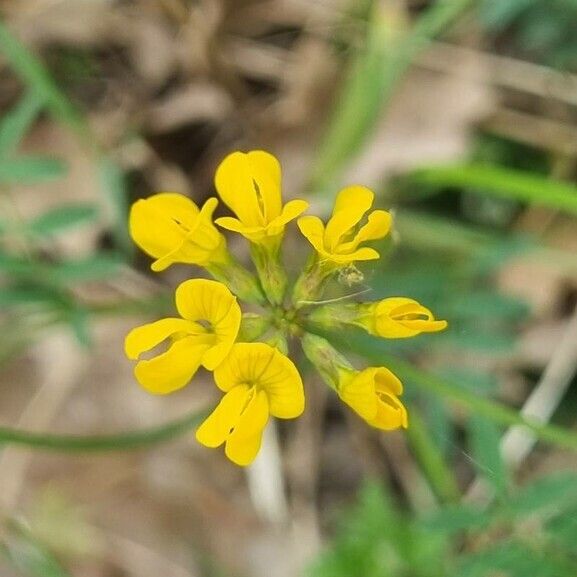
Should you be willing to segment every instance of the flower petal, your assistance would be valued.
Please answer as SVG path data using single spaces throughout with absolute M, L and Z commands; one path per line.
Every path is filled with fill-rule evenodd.
M 377 396 L 376 396 L 374 379 L 377 368 L 368 368 L 359 372 L 348 373 L 342 377 L 338 387 L 338 393 L 340 398 L 365 420 L 374 419 L 377 413 Z
M 372 205 L 374 197 L 374 193 L 367 188 L 360 186 L 350 186 L 340 191 L 336 199 L 332 216 L 327 224 L 324 237 L 325 245 L 329 251 L 335 251 L 343 236 L 355 227 Z
M 294 363 L 287 357 L 277 350 L 275 350 L 272 358 L 266 369 L 260 377 L 259 384 L 266 392 L 268 397 L 270 408 L 270 413 L 274 416 L 279 418 L 288 419 L 295 418 L 301 415 L 304 410 L 305 402 L 303 385 L 301 377 Z
M 172 335 L 181 332 L 193 334 L 203 332 L 201 327 L 195 323 L 187 320 L 175 318 L 166 318 L 132 329 L 125 338 L 125 353 L 128 358 L 133 359 L 137 359 L 140 354 L 151 349 Z
M 352 241 L 340 245 L 339 250 L 343 252 L 356 249 L 358 245 L 362 242 L 381 239 L 387 235 L 391 227 L 392 219 L 391 215 L 387 211 L 381 210 L 375 210 L 369 214 L 367 224 L 361 227 L 355 236 Z
M 401 395 L 403 391 L 403 385 L 399 378 L 391 371 L 385 367 L 373 367 L 374 373 L 373 377 L 375 385 L 375 389 L 377 393 L 384 393 L 394 395 Z
M 179 222 L 185 222 L 189 224 L 196 219 L 199 210 L 192 201 L 182 195 L 171 193 L 162 193 L 148 198 L 139 200 L 132 205 L 129 220 L 129 227 L 131 236 L 135 242 L 141 249 L 154 258 L 159 258 L 180 247 L 186 238 L 187 229 L 180 225 Z
M 408 428 L 408 417 L 406 409 L 399 399 L 391 395 L 379 395 L 378 408 L 376 418 L 367 422 L 371 425 L 382 430 L 394 430 L 400 428 Z
M 309 203 L 300 199 L 296 199 L 290 201 L 284 205 L 281 214 L 271 221 L 268 227 L 268 231 L 269 235 L 274 235 L 282 231 L 287 223 L 294 219 L 307 210 Z
M 366 247 L 361 248 L 348 254 L 326 254 L 325 257 L 333 262 L 341 264 L 346 264 L 358 261 L 376 260 L 380 257 L 379 253 L 374 249 Z
M 262 440 L 262 435 L 269 418 L 269 407 L 266 393 L 262 390 L 256 392 L 241 415 L 233 431 L 227 439 L 225 449 L 225 453 L 228 458 L 235 463 L 241 466 L 245 466 L 251 463 L 256 456 L 260 448 Z
M 262 375 L 266 372 L 267 368 L 272 361 L 275 351 L 273 347 L 264 343 L 235 343 L 232 347 L 228 356 L 214 371 L 214 377 L 216 385 L 222 390 L 226 392 L 235 386 L 245 383 L 258 384 Z
M 248 162 L 253 180 L 258 186 L 257 195 L 260 195 L 264 210 L 265 222 L 270 223 L 281 214 L 282 205 L 281 194 L 281 167 L 279 162 L 276 157 L 269 153 L 261 150 L 255 150 L 247 153 Z
M 249 390 L 248 385 L 241 385 L 231 389 L 221 400 L 214 410 L 200 426 L 196 432 L 196 439 L 202 444 L 208 447 L 214 448 L 220 446 L 226 440 L 237 423 L 240 416 L 245 406 Z
M 227 156 L 218 167 L 215 176 L 215 185 L 218 193 L 223 201 L 236 215 L 245 226 L 262 226 L 266 224 L 265 216 L 257 195 L 254 178 L 247 154 L 240 152 L 234 152 Z
M 182 283 L 177 287 L 175 297 L 178 312 L 183 318 L 191 320 L 205 320 L 210 322 L 216 331 L 220 324 L 230 330 L 236 325 L 236 312 L 241 313 L 236 298 L 225 285 L 217 281 L 205 279 L 192 279 Z
M 315 216 L 304 216 L 298 219 L 297 224 L 301 232 L 319 253 L 325 253 L 324 240 L 325 227 L 321 219 Z
M 189 336 L 177 340 L 166 352 L 151 359 L 138 362 L 134 371 L 135 376 L 139 383 L 148 391 L 155 394 L 168 394 L 185 386 L 192 378 L 200 366 L 203 355 L 209 346 L 202 342 L 202 338 L 194 336 Z

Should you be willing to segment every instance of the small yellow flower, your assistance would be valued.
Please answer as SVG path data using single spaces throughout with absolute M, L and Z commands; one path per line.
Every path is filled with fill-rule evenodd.
M 397 396 L 402 395 L 403 387 L 399 379 L 389 370 L 384 367 L 370 367 L 360 371 L 349 370 L 345 371 L 341 370 L 340 379 L 337 387 L 337 391 L 341 399 L 348 405 L 371 426 L 384 430 L 391 430 L 408 427 L 407 411 Z
M 215 262 L 226 262 L 227 255 L 225 238 L 216 228 L 212 222 L 212 215 L 218 203 L 216 198 L 208 199 L 200 211 L 193 201 L 183 195 L 175 193 L 160 193 L 145 199 L 138 200 L 131 208 L 129 223 L 130 233 L 136 244 L 145 252 L 156 259 L 150 267 L 155 271 L 162 271 L 172 264 L 177 263 L 195 264 L 202 266 Z
M 292 200 L 282 207 L 281 188 L 281 168 L 277 159 L 267 152 L 256 150 L 247 153 L 235 152 L 227 156 L 218 167 L 215 177 L 215 185 L 219 195 L 226 205 L 236 214 L 237 218 L 223 217 L 216 220 L 217 224 L 226 229 L 243 234 L 250 242 L 259 244 L 268 242 L 272 239 L 276 240 L 283 234 L 285 225 L 307 209 L 308 203 L 303 200 Z
M 237 336 L 241 320 L 241 311 L 236 298 L 225 285 L 215 281 L 203 279 L 193 279 L 184 282 L 177 288 L 175 297 L 177 309 L 182 318 L 167 318 L 135 328 L 127 336 L 125 342 L 125 351 L 128 358 L 136 360 L 143 353 L 152 349 L 168 339 L 170 343 L 166 351 L 150 359 L 140 360 L 135 367 L 135 376 L 139 383 L 152 394 L 167 394 L 183 387 L 190 381 L 201 365 L 210 370 L 214 370 L 223 361 L 230 351 Z
M 402 297 L 385 298 L 378 302 L 361 305 L 361 314 L 358 322 L 372 335 L 387 338 L 403 338 L 412 337 L 424 332 L 435 332 L 443 330 L 447 327 L 447 322 L 443 320 L 436 320 L 432 312 L 413 299 Z
M 302 380 L 293 362 L 276 349 L 264 343 L 237 343 L 232 348 L 228 357 L 214 370 L 214 378 L 218 387 L 226 393 L 214 411 L 197 430 L 196 437 L 201 444 L 213 448 L 225 443 L 225 453 L 230 460 L 239 465 L 245 466 L 252 462 L 260 449 L 263 431 L 270 415 L 284 419 L 296 418 L 303 412 L 305 401 Z
M 323 260 L 341 266 L 362 260 L 371 260 L 379 258 L 379 254 L 376 250 L 366 247 L 359 248 L 360 243 L 367 241 L 380 239 L 386 236 L 390 229 L 392 217 L 386 210 L 374 210 L 368 216 L 367 223 L 359 229 L 358 224 L 373 204 L 374 194 L 367 188 L 360 186 L 352 186 L 342 190 L 337 197 L 331 218 L 325 226 L 319 217 L 311 216 L 303 216 L 298 221 L 298 225 L 303 235 L 308 239 Z

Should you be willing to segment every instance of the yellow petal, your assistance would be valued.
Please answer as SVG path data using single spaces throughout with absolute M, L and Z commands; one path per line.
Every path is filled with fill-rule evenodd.
M 134 372 L 137 381 L 148 391 L 155 394 L 168 394 L 185 386 L 193 377 L 200 365 L 202 357 L 209 346 L 199 341 L 197 336 L 189 336 L 178 340 L 164 353 L 149 360 L 143 360 L 137 363 Z
M 374 372 L 373 377 L 375 385 L 375 391 L 378 393 L 384 393 L 394 395 L 401 395 L 403 391 L 402 383 L 394 373 L 385 367 L 371 368 Z
M 257 194 L 260 195 L 264 210 L 265 222 L 269 223 L 280 215 L 282 206 L 281 193 L 281 167 L 279 161 L 270 153 L 260 150 L 255 150 L 247 153 L 248 162 L 253 180 L 258 187 Z
M 300 374 L 292 361 L 276 349 L 272 358 L 259 380 L 259 386 L 263 387 L 267 394 L 270 407 L 270 413 L 277 418 L 289 419 L 299 417 L 304 410 L 305 404 L 304 388 Z
M 196 334 L 202 332 L 201 327 L 195 323 L 183 319 L 171 318 L 166 318 L 158 321 L 134 328 L 128 334 L 125 339 L 125 353 L 128 358 L 133 359 L 137 359 L 140 354 L 151 349 L 159 344 L 172 335 L 180 332 Z
M 241 313 L 236 298 L 224 284 L 216 281 L 205 279 L 191 279 L 180 284 L 176 290 L 176 304 L 179 314 L 184 318 L 191 320 L 205 320 L 211 323 L 215 333 L 219 335 L 219 329 L 226 333 L 234 332 L 238 327 Z
M 379 253 L 374 249 L 366 247 L 363 247 L 347 254 L 334 253 L 325 255 L 326 258 L 340 264 L 346 264 L 358 261 L 376 260 L 380 257 Z
M 361 227 L 351 242 L 340 245 L 339 249 L 343 252 L 356 249 L 361 242 L 376 240 L 383 238 L 387 235 L 390 229 L 392 221 L 392 216 L 386 211 L 380 210 L 376 210 L 369 214 L 367 224 Z
M 337 197 L 332 217 L 327 224 L 325 234 L 325 245 L 329 251 L 334 251 L 340 242 L 342 237 L 356 226 L 371 206 L 374 198 L 374 193 L 367 188 L 360 186 L 351 186 L 340 191 Z
M 215 382 L 219 388 L 225 392 L 229 391 L 235 386 L 246 383 L 258 384 L 261 375 L 264 374 L 274 355 L 275 349 L 269 345 L 262 343 L 236 343 L 232 347 L 228 356 L 214 371 L 214 376 Z
M 211 371 L 218 366 L 227 355 L 237 336 L 240 326 L 242 314 L 236 298 L 225 285 L 219 282 L 205 279 L 192 279 L 181 284 L 176 290 L 176 303 L 179 313 L 185 318 L 192 321 L 206 321 L 209 325 L 208 332 L 214 335 L 213 347 L 207 351 L 201 364 Z
M 131 206 L 129 221 L 129 227 L 131 236 L 136 244 L 149 255 L 158 259 L 180 247 L 186 238 L 187 229 L 178 224 L 177 215 L 188 222 L 195 219 L 198 213 L 198 209 L 194 203 L 184 196 L 170 193 L 163 193 L 144 199 L 139 200 Z
M 394 430 L 400 428 L 408 428 L 408 417 L 406 409 L 399 399 L 391 395 L 379 395 L 378 408 L 377 414 L 375 418 L 368 423 L 373 426 L 382 430 Z
M 226 441 L 225 452 L 226 456 L 232 461 L 238 465 L 245 466 L 251 463 L 256 456 L 260 448 L 262 440 L 262 435 L 269 418 L 269 410 L 266 392 L 261 390 L 254 394 L 243 413 L 241 415 L 233 431 Z
M 239 220 L 232 217 L 222 217 L 215 220 L 215 222 L 224 229 L 239 233 L 249 240 L 255 242 L 265 237 L 267 233 L 267 228 L 265 225 L 261 226 L 246 226 Z
M 218 193 L 223 201 L 236 215 L 245 226 L 262 226 L 266 224 L 264 209 L 261 205 L 255 186 L 255 182 L 247 154 L 235 152 L 228 155 L 221 163 L 217 169 L 215 176 L 215 185 Z
M 309 205 L 307 201 L 296 199 L 285 204 L 280 215 L 271 221 L 267 229 L 267 234 L 273 236 L 277 234 L 282 233 L 286 224 L 297 217 L 305 211 Z
M 402 297 L 393 297 L 381 300 L 375 307 L 374 334 L 386 338 L 405 338 L 415 336 L 423 332 L 436 332 L 445 329 L 447 325 L 446 321 L 436 321 L 431 311 L 414 300 Z
M 325 253 L 324 242 L 324 235 L 325 229 L 321 219 L 315 216 L 304 216 L 298 219 L 297 224 L 301 232 L 319 253 Z
M 368 368 L 359 372 L 343 374 L 338 386 L 338 391 L 339 397 L 364 419 L 367 420 L 374 419 L 377 413 L 377 398 L 375 389 L 374 378 L 376 372 L 376 368 Z
M 248 385 L 240 385 L 230 390 L 222 399 L 215 409 L 196 431 L 196 439 L 202 444 L 208 447 L 214 448 L 220 446 L 226 440 L 237 423 L 240 416 L 245 406 L 248 395 L 249 389 Z

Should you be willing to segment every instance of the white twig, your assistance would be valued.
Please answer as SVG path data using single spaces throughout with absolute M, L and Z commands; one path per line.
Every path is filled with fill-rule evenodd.
M 539 424 L 544 424 L 548 422 L 563 398 L 577 370 L 577 306 L 568 323 L 561 340 L 536 387 L 526 401 L 521 411 L 521 415 L 532 422 Z M 524 426 L 511 426 L 502 438 L 500 448 L 503 459 L 508 466 L 513 469 L 520 465 L 532 450 L 537 441 L 537 437 Z M 483 479 L 477 479 L 471 486 L 465 497 L 466 501 L 487 503 L 492 497 L 492 491 Z
M 261 449 L 253 464 L 246 469 L 249 491 L 255 508 L 264 520 L 277 525 L 283 524 L 288 518 L 288 507 L 285 490 L 285 484 L 277 432 L 276 423 L 272 420 L 265 429 Z

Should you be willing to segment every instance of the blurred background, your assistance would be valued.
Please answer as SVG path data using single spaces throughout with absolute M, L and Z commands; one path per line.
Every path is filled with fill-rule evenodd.
M 577 2 L 563 0 L 0 0 L 0 452 L 1 577 L 516 577 L 574 577 L 577 573 L 577 432 L 575 424 L 577 351 Z M 121 348 L 128 329 L 171 313 L 174 286 L 197 272 L 179 264 L 157 276 L 127 235 L 126 216 L 131 202 L 159 191 L 178 191 L 200 203 L 213 194 L 213 170 L 229 151 L 265 148 L 282 160 L 284 198 L 307 198 L 314 213 L 327 217 L 339 186 L 358 182 L 376 190 L 378 206 L 395 212 L 395 233 L 380 249 L 384 259 L 362 269 L 372 298 L 401 295 L 416 298 L 450 323 L 447 331 L 406 341 L 379 341 L 354 333 L 338 336 L 339 346 L 359 367 L 384 363 L 402 377 L 412 426 L 407 431 L 386 434 L 371 430 L 340 404 L 303 362 L 309 409 L 299 421 L 278 424 L 278 440 L 248 472 L 195 442 L 190 418 L 215 403 L 218 396 L 206 373 L 178 394 L 154 398 L 139 388 Z M 307 249 L 292 225 L 285 257 L 289 270 L 299 270 Z M 235 237 L 231 249 L 246 259 L 246 245 Z M 359 289 L 335 284 L 338 295 Z

